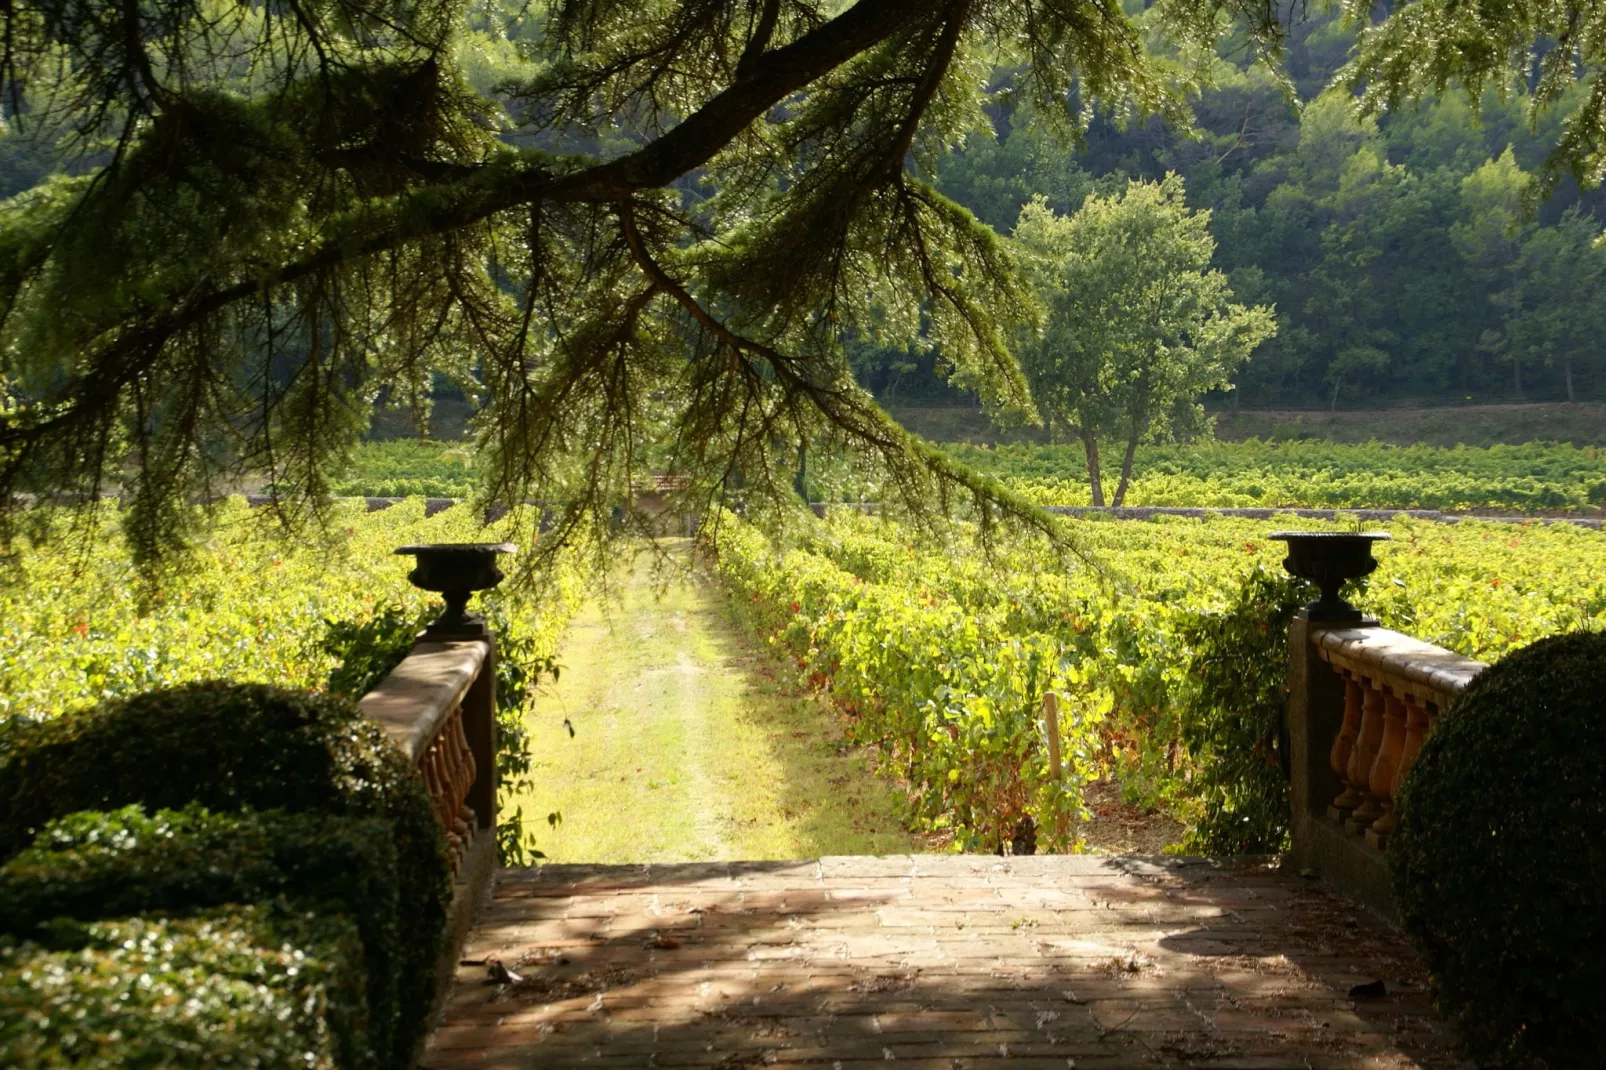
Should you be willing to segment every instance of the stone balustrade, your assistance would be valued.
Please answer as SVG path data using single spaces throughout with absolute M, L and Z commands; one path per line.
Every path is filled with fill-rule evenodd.
M 458 640 L 420 640 L 394 670 L 359 701 L 359 710 L 382 727 L 401 751 L 420 768 L 451 854 L 455 883 L 448 922 L 448 940 L 435 976 L 442 979 L 442 996 L 453 974 L 458 954 L 469 933 L 476 907 L 489 891 L 496 863 L 495 708 L 495 648 L 489 637 Z
M 402 751 L 419 766 L 453 855 L 454 871 L 458 869 L 480 830 L 494 831 L 494 749 L 488 746 L 494 727 L 494 683 L 485 668 L 492 656 L 488 640 L 422 642 L 379 684 L 359 701 L 359 709 L 382 726 Z
M 1382 627 L 1338 627 L 1313 630 L 1309 638 L 1320 656 L 1345 683 L 1344 717 L 1329 753 L 1330 765 L 1345 787 L 1328 807 L 1327 817 L 1382 849 L 1396 825 L 1395 800 L 1429 729 L 1485 664 Z
M 1396 826 L 1395 800 L 1428 732 L 1485 664 L 1365 620 L 1332 625 L 1312 620 L 1302 611 L 1290 627 L 1289 732 L 1292 754 L 1293 862 L 1391 917 L 1394 913 L 1385 854 L 1389 837 Z

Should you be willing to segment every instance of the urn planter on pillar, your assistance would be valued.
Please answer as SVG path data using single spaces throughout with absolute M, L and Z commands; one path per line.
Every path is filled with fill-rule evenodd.
M 1321 588 L 1321 598 L 1305 607 L 1309 621 L 1327 623 L 1361 622 L 1363 614 L 1339 595 L 1344 582 L 1366 576 L 1376 569 L 1378 563 L 1372 556 L 1372 543 L 1392 539 L 1386 532 L 1283 531 L 1270 534 L 1269 539 L 1287 542 L 1289 549 L 1282 566 L 1292 575 L 1315 582 Z
M 497 555 L 517 552 L 512 543 L 443 543 L 405 546 L 397 549 L 395 554 L 416 556 L 417 565 L 407 579 L 419 589 L 441 593 L 446 603 L 445 611 L 424 632 L 424 639 L 461 639 L 486 637 L 487 631 L 483 619 L 465 610 L 473 592 L 495 588 L 505 577 L 497 565 Z

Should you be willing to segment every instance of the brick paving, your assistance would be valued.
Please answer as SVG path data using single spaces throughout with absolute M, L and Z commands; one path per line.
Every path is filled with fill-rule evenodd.
M 889 1061 L 920 1068 L 1097 1068 L 1178 1067 L 1246 1070 L 1464 1067 L 1452 1052 L 1448 1028 L 1430 1009 L 1423 975 L 1402 936 L 1312 883 L 1254 863 L 1080 856 L 824 858 L 816 861 L 547 867 L 503 872 L 464 955 L 444 1016 L 422 1063 L 427 1068 L 879 1066 Z M 1377 980 L 1386 994 L 1370 998 L 1351 989 Z M 499 963 L 520 979 L 491 981 Z

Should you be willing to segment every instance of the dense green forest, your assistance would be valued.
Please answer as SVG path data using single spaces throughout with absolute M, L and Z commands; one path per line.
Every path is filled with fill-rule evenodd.
M 1217 266 L 1229 274 L 1238 301 L 1276 306 L 1279 329 L 1235 376 L 1237 390 L 1214 401 L 1242 407 L 1364 406 L 1393 401 L 1591 400 L 1606 397 L 1606 356 L 1595 342 L 1606 325 L 1606 252 L 1592 248 L 1603 198 L 1564 181 L 1543 198 L 1533 181 L 1559 136 L 1555 121 L 1530 130 L 1522 94 L 1489 95 L 1477 109 L 1458 91 L 1376 122 L 1355 120 L 1348 95 L 1324 89 L 1350 50 L 1354 34 L 1327 13 L 1292 26 L 1284 65 L 1298 104 L 1269 70 L 1240 56 L 1219 66 L 1217 84 L 1196 103 L 1197 128 L 1189 137 L 1157 120 L 1124 127 L 1096 117 L 1081 148 L 1066 147 L 1039 133 L 1031 115 L 1003 100 L 993 112 L 997 142 L 975 139 L 943 161 L 937 178 L 941 188 L 1003 234 L 1013 232 L 1023 206 L 1039 194 L 1058 212 L 1073 212 L 1090 192 L 1114 193 L 1129 179 L 1182 175 L 1190 207 L 1210 211 Z M 891 353 L 864 346 L 855 354 L 861 376 L 879 394 L 908 402 L 958 398 L 933 372 L 941 354 Z

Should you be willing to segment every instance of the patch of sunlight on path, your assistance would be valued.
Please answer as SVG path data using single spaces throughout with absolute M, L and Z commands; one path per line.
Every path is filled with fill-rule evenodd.
M 502 808 L 520 807 L 548 861 L 606 863 L 664 861 L 809 858 L 825 854 L 887 854 L 921 850 L 921 840 L 903 829 L 897 817 L 897 788 L 873 775 L 867 754 L 842 745 L 842 720 L 823 701 L 782 682 L 786 672 L 755 638 L 734 623 L 724 596 L 712 580 L 679 573 L 664 591 L 655 590 L 654 562 L 643 554 L 619 583 L 619 602 L 594 601 L 577 616 L 559 653 L 561 680 L 545 687 L 530 713 L 535 757 L 533 790 Z M 561 813 L 561 823 L 549 828 L 548 813 Z M 566 718 L 575 726 L 573 739 L 562 724 Z

